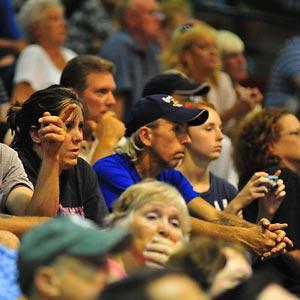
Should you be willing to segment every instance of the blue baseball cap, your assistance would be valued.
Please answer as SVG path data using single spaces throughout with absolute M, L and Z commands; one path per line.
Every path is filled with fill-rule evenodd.
M 190 126 L 197 126 L 203 124 L 207 120 L 209 115 L 207 110 L 199 109 L 193 109 L 187 108 L 178 103 L 174 100 L 172 96 L 165 94 L 157 94 L 155 95 L 150 95 L 142 98 L 137 102 L 134 105 L 130 112 L 125 125 L 126 129 L 125 136 L 128 137 L 130 136 L 141 127 L 154 121 L 161 118 L 169 120 L 175 122 L 181 122 L 186 123 Z

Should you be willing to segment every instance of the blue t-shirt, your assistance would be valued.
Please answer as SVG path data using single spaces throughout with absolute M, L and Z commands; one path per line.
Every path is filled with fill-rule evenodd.
M 201 193 L 199 193 L 200 196 L 212 205 L 217 209 L 220 210 L 224 210 L 227 206 L 230 201 L 236 196 L 238 192 L 236 188 L 231 184 L 222 178 L 217 176 L 212 173 L 210 173 L 210 186 L 208 191 Z
M 101 190 L 108 207 L 111 208 L 113 203 L 121 194 L 124 191 L 130 186 L 143 180 L 142 179 L 136 170 L 134 165 L 126 155 L 115 154 L 99 160 L 95 163 L 93 167 L 98 176 L 99 184 Z M 181 173 L 173 168 L 162 172 L 155 178 L 159 181 L 165 182 L 177 188 L 187 203 L 194 198 L 198 197 L 198 193 L 193 190 L 193 188 L 189 182 Z

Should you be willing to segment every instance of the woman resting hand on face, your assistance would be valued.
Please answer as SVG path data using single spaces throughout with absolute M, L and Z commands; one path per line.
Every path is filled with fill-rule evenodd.
M 130 187 L 126 190 L 114 204 L 112 212 L 108 217 L 108 224 L 114 227 L 119 226 L 127 228 L 131 230 L 133 234 L 133 242 L 131 247 L 125 252 L 118 256 L 113 258 L 110 262 L 111 269 L 114 273 L 112 277 L 119 277 L 132 272 L 144 266 L 153 267 L 164 267 L 171 254 L 178 250 L 184 242 L 188 240 L 190 228 L 190 219 L 185 201 L 176 189 L 168 184 L 152 180 L 147 180 Z

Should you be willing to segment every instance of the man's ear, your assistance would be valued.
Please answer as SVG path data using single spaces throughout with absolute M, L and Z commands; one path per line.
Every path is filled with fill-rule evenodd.
M 51 299 L 54 298 L 58 299 L 60 295 L 60 281 L 54 269 L 50 266 L 42 266 L 37 269 L 34 275 L 34 286 L 37 293 L 47 299 Z
M 33 125 L 33 126 L 30 127 L 30 134 L 32 141 L 36 144 L 41 144 L 41 140 L 38 133 L 39 128 L 38 127 Z
M 141 141 L 145 146 L 151 146 L 152 142 L 152 129 L 148 127 L 144 126 L 142 126 L 139 130 L 138 134 Z

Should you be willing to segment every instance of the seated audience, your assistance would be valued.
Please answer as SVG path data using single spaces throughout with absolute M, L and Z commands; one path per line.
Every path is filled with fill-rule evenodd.
M 244 107 L 245 113 L 254 109 L 259 109 L 263 99 L 263 96 L 257 88 L 244 87 L 242 84 L 248 79 L 249 73 L 248 75 L 247 62 L 244 53 L 245 46 L 243 42 L 237 35 L 232 32 L 225 30 L 219 30 L 217 33 L 217 42 L 218 50 L 220 54 L 222 62 L 223 69 L 230 77 L 232 81 L 235 92 L 237 97 L 237 101 L 241 101 L 244 103 Z
M 45 129 L 41 134 L 41 146 L 44 150 L 44 155 L 41 163 L 41 167 L 37 174 L 36 186 L 34 192 L 32 183 L 29 181 L 21 161 L 18 156 L 17 152 L 6 145 L 0 143 L 0 212 L 10 213 L 16 215 L 32 215 L 53 216 L 52 204 L 58 202 L 59 196 L 59 186 L 57 179 L 59 175 L 58 170 L 58 163 L 55 157 L 64 138 L 64 130 L 59 131 L 61 128 L 60 124 L 56 124 L 53 122 L 48 122 L 48 124 L 44 123 Z M 47 204 L 47 207 L 43 206 L 43 202 Z
M 173 96 L 175 100 L 183 104 L 195 102 L 198 96 L 206 96 L 210 89 L 208 84 L 204 83 L 200 85 L 192 81 L 182 73 L 175 70 L 160 73 L 148 80 L 144 87 L 143 96 L 155 94 L 168 94 Z M 210 169 L 217 175 L 227 180 L 231 183 L 236 186 L 237 182 L 237 176 L 233 168 L 233 164 L 231 156 L 231 149 L 232 151 L 231 141 L 225 134 L 222 141 L 222 151 L 219 158 L 210 164 Z
M 66 29 L 64 15 L 64 8 L 59 0 L 28 0 L 22 7 L 19 16 L 20 25 L 26 34 L 29 41 L 32 45 L 27 46 L 21 53 L 18 59 L 14 79 L 14 88 L 12 98 L 14 102 L 23 102 L 35 91 L 46 88 L 53 84 L 58 84 L 62 70 L 67 62 L 76 55 L 72 50 L 62 47 L 66 36 Z
M 105 215 L 107 210 L 105 204 L 98 188 L 98 182 L 95 174 L 87 162 L 78 157 L 83 135 L 82 131 L 84 122 L 85 110 L 84 106 L 81 100 L 73 93 L 69 89 L 58 86 L 53 86 L 46 89 L 35 92 L 32 96 L 21 105 L 15 105 L 10 109 L 9 122 L 10 127 L 15 133 L 15 138 L 13 144 L 23 164 L 30 181 L 36 186 L 38 185 L 38 174 L 43 166 L 43 160 L 45 155 L 45 151 L 49 151 L 56 164 L 51 166 L 48 176 L 54 173 L 53 178 L 59 186 L 57 200 L 50 202 L 41 197 L 35 207 L 41 215 L 49 214 L 53 216 L 57 213 L 62 214 L 79 214 L 100 223 Z M 54 130 L 56 134 L 61 134 L 60 144 L 43 144 L 43 135 L 47 135 L 48 131 L 53 129 L 53 125 L 57 128 Z M 49 122 L 53 124 L 48 127 Z
M 188 240 L 190 229 L 190 220 L 186 204 L 179 192 L 173 187 L 165 183 L 152 180 L 147 180 L 130 187 L 122 193 L 119 199 L 114 203 L 112 212 L 108 217 L 108 224 L 112 227 L 123 227 L 129 229 L 133 235 L 133 241 L 131 247 L 112 260 L 112 277 L 129 274 L 144 266 L 155 267 L 163 267 L 172 253 L 182 246 L 183 243 Z M 117 273 L 118 269 L 122 271 Z
M 300 234 L 299 230 L 300 226 L 300 204 L 299 200 L 300 188 L 300 124 L 298 119 L 292 114 L 277 108 L 269 108 L 261 111 L 247 119 L 245 121 L 238 132 L 235 142 L 234 153 L 234 158 L 239 177 L 239 186 L 243 187 L 253 172 L 260 170 L 264 170 L 271 174 L 276 170 L 280 168 L 281 172 L 280 177 L 284 180 L 286 195 L 284 201 L 281 202 L 278 209 L 274 211 L 273 222 L 287 222 L 289 225 L 286 231 L 288 235 L 294 241 L 294 248 L 287 252 L 286 254 L 268 262 L 284 275 L 284 286 L 292 291 L 296 288 L 300 291 Z M 255 220 L 258 214 L 259 208 L 265 202 L 254 202 L 244 210 L 244 217 L 248 220 Z M 257 264 L 257 268 L 266 268 L 266 264 Z M 267 188 L 272 189 L 272 185 Z
M 217 37 L 216 30 L 204 22 L 197 21 L 193 21 L 180 26 L 174 33 L 169 47 L 162 55 L 162 61 L 166 69 L 175 69 L 185 74 L 192 80 L 200 84 L 208 82 L 210 86 L 210 90 L 207 96 L 198 99 L 198 101 L 205 101 L 214 104 L 216 110 L 220 115 L 224 125 L 229 130 L 235 120 L 241 118 L 249 110 L 245 110 L 245 106 L 248 107 L 244 102 L 238 101 L 231 81 L 228 75 L 220 70 L 221 63 L 217 48 Z
M 113 153 L 114 148 L 125 133 L 125 126 L 117 117 L 113 110 L 117 104 L 113 93 L 116 87 L 116 85 L 113 77 L 115 69 L 113 63 L 97 56 L 87 55 L 82 55 L 76 57 L 69 61 L 63 70 L 60 82 L 63 86 L 70 88 L 84 101 L 88 109 L 88 119 L 85 132 L 80 156 L 86 159 L 88 162 L 93 163 L 97 160 Z
M 248 223 L 234 215 L 218 211 L 212 206 L 200 197 L 198 193 L 194 191 L 191 185 L 181 173 L 174 169 L 184 157 L 186 145 L 191 143 L 187 130 L 188 126 L 202 125 L 208 117 L 208 112 L 204 110 L 186 108 L 177 104 L 171 95 L 154 95 L 143 98 L 134 105 L 126 125 L 126 143 L 119 148 L 118 153 L 104 158 L 96 162 L 94 166 L 99 179 L 99 184 L 107 204 L 111 208 L 114 201 L 119 197 L 122 192 L 135 183 L 147 178 L 155 178 L 160 181 L 169 183 L 178 189 L 187 203 L 192 217 L 192 228 L 195 234 L 205 234 L 216 237 L 221 237 L 240 241 L 252 249 L 256 254 L 268 256 L 284 250 L 286 243 L 280 241 L 284 239 L 290 246 L 292 243 L 285 235 L 284 231 L 276 231 L 285 228 L 288 224 L 280 224 L 272 225 L 267 219 L 262 219 L 258 226 Z
M 299 261 L 300 234 L 298 229 L 300 228 L 300 207 L 298 210 L 300 187 L 300 125 L 299 121 L 294 115 L 280 109 L 270 108 L 259 112 L 244 122 L 240 129 L 234 144 L 234 159 L 239 176 L 239 186 L 243 187 L 254 171 L 263 170 L 272 174 L 274 170 L 281 169 L 281 175 L 285 184 L 286 195 L 279 208 L 275 213 L 273 219 L 274 222 L 287 222 L 289 225 L 286 230 L 293 241 Z M 243 212 L 246 219 L 254 221 L 257 216 L 257 210 L 260 202 L 254 202 Z
M 258 220 L 263 217 L 272 218 L 272 213 L 277 209 L 279 204 L 283 201 L 285 194 L 283 180 L 277 180 L 277 188 L 272 192 L 267 189 L 266 184 L 272 184 L 272 181 L 267 178 L 269 174 L 265 172 L 255 172 L 240 192 L 225 180 L 215 175 L 209 171 L 209 166 L 210 162 L 218 158 L 222 149 L 221 142 L 223 137 L 222 128 L 222 123 L 220 117 L 211 104 L 205 103 L 199 103 L 193 104 L 185 103 L 188 105 L 202 109 L 206 109 L 209 113 L 209 117 L 202 125 L 191 127 L 188 130 L 192 143 L 187 146 L 187 151 L 182 163 L 177 167 L 186 177 L 192 185 L 195 191 L 199 192 L 199 195 L 211 204 L 215 206 L 216 209 L 223 210 L 236 214 L 240 212 L 245 207 L 255 200 L 264 201 L 265 205 L 260 207 L 260 212 Z M 277 171 L 278 176 L 280 172 Z
M 39 226 L 25 234 L 22 240 L 17 263 L 19 271 L 19 276 L 18 281 L 23 293 L 30 299 L 91 300 L 95 300 L 107 283 L 109 275 L 106 262 L 107 256 L 109 254 L 117 253 L 128 247 L 130 240 L 130 236 L 128 232 L 120 229 L 108 230 L 102 230 L 91 222 L 78 216 L 61 216 Z
M 140 99 L 143 87 L 147 79 L 159 72 L 160 66 L 158 59 L 159 49 L 157 38 L 159 34 L 160 28 L 161 15 L 159 11 L 159 3 L 155 0 L 128 0 L 119 2 L 116 8 L 118 22 L 121 24 L 121 30 L 106 40 L 99 54 L 103 57 L 112 61 L 116 67 L 116 72 L 115 77 L 117 85 L 116 94 L 118 102 L 119 114 L 121 118 L 128 114 L 128 112 L 132 105 Z

